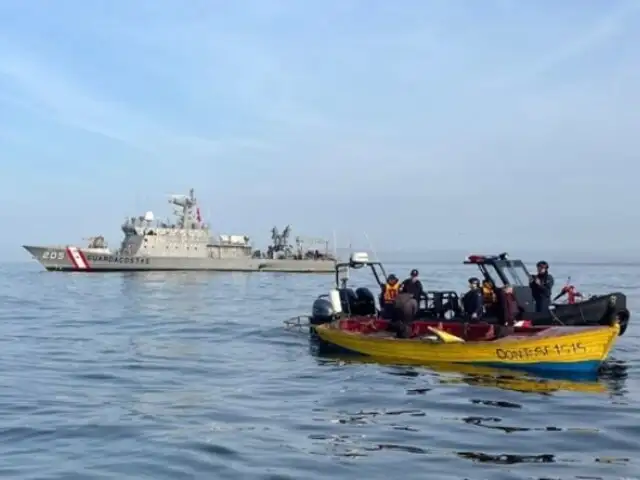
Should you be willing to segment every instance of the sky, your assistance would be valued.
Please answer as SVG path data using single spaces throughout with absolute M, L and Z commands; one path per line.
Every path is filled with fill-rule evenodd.
M 338 245 L 402 251 L 452 249 L 512 252 L 566 250 L 639 253 L 640 189 L 636 188 L 640 147 L 640 1 L 563 0 L 403 0 L 395 3 L 381 0 L 174 0 L 72 0 L 58 1 L 0 2 L 0 221 L 6 227 L 0 236 L 0 259 L 30 258 L 21 244 L 82 243 L 85 237 L 103 234 L 113 247 L 119 243 L 123 218 L 152 211 L 160 218 L 171 212 L 166 196 L 196 190 L 202 211 L 215 233 L 250 234 L 259 247 L 267 244 L 272 226 L 292 225 L 294 235 L 335 238 Z

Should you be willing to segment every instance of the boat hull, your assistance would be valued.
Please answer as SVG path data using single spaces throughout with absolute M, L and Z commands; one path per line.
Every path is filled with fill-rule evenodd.
M 607 326 L 565 327 L 552 327 L 541 329 L 529 335 L 512 335 L 493 340 L 479 341 L 470 341 L 463 343 L 434 343 L 426 341 L 422 338 L 398 339 L 389 335 L 365 334 L 340 328 L 338 322 L 313 326 L 315 332 L 321 340 L 346 350 L 389 362 L 408 364 L 457 363 L 494 367 L 511 368 L 533 371 L 562 371 L 585 372 L 597 370 L 608 355 L 619 333 L 619 325 Z
M 333 273 L 335 269 L 335 261 L 306 259 L 299 260 L 289 259 L 263 259 L 249 258 L 219 259 L 204 257 L 174 257 L 122 255 L 115 253 L 99 253 L 86 249 L 76 247 L 50 246 L 23 246 L 47 271 L 82 272 L 124 272 L 147 271 L 217 271 L 240 272 L 271 272 L 294 273 Z

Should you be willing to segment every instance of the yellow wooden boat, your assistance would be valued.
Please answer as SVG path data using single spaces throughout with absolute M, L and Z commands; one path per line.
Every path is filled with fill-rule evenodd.
M 620 326 L 617 322 L 610 326 L 556 327 L 521 329 L 514 334 L 492 339 L 487 335 L 466 340 L 445 330 L 451 328 L 441 324 L 439 329 L 428 325 L 429 334 L 407 339 L 396 338 L 391 333 L 384 331 L 362 333 L 361 331 L 342 328 L 340 320 L 332 323 L 314 326 L 315 332 L 324 341 L 350 351 L 389 362 L 419 365 L 439 363 L 456 363 L 545 371 L 589 372 L 597 370 L 609 354 L 618 336 Z

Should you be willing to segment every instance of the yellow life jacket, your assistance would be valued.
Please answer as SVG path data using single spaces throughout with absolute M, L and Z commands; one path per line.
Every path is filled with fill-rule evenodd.
M 495 303 L 496 301 L 496 295 L 492 287 L 489 285 L 484 284 L 482 287 L 482 292 L 484 303 L 489 304 Z
M 398 295 L 400 288 L 400 283 L 391 284 L 387 283 L 384 288 L 383 300 L 385 304 L 393 303 Z

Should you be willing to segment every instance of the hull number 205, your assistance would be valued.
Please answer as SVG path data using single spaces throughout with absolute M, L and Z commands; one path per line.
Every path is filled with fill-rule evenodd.
M 42 255 L 42 259 L 47 260 L 63 260 L 65 257 L 65 253 L 64 251 L 60 251 L 56 252 L 57 251 L 48 252 L 50 251 L 45 251 Z

